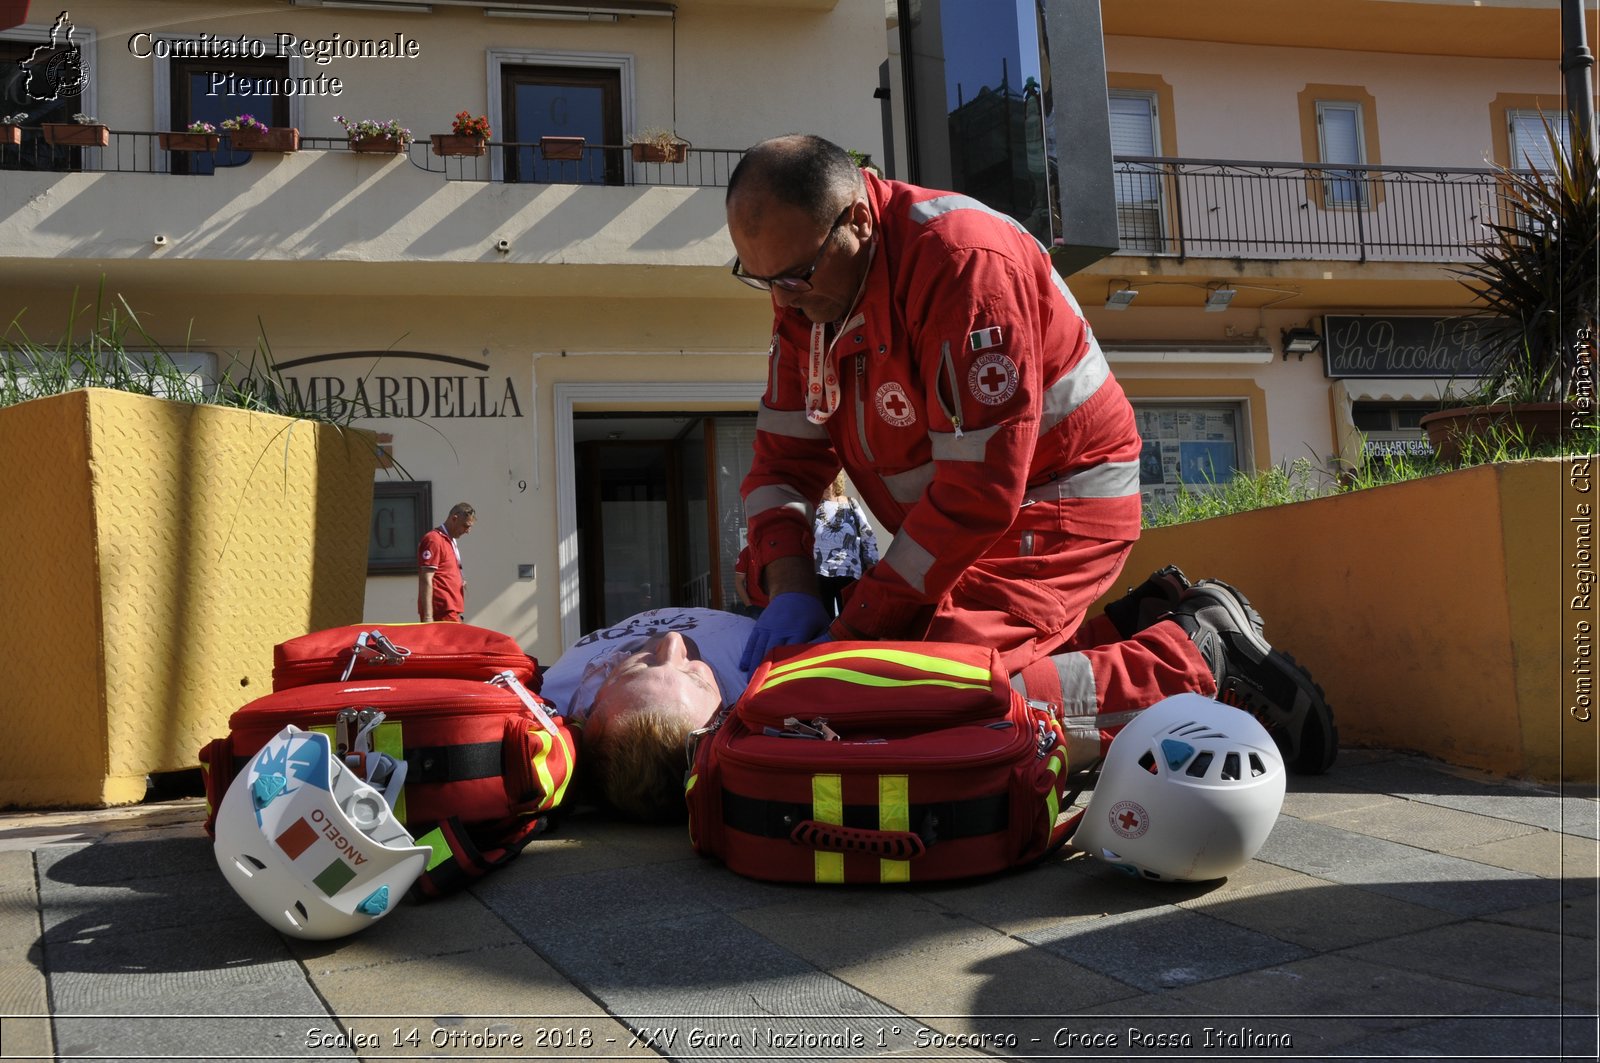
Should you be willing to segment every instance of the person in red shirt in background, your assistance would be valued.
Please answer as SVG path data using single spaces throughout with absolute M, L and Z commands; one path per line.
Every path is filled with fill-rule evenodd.
M 418 614 L 422 622 L 463 622 L 466 586 L 464 579 L 458 540 L 472 530 L 476 520 L 473 507 L 466 503 L 458 503 L 452 507 L 444 522 L 424 535 L 418 549 L 419 581 Z
M 1242 594 L 1217 580 L 1189 584 L 1176 569 L 1162 570 L 1106 616 L 1087 617 L 1087 610 L 1113 584 L 1140 529 L 1139 437 L 1133 411 L 1070 291 L 1040 244 L 1021 225 L 968 196 L 889 181 L 857 168 L 841 148 L 820 137 L 790 134 L 752 146 L 731 175 L 725 200 L 736 279 L 771 294 L 774 316 L 766 392 L 759 409 L 753 461 L 742 488 L 750 537 L 740 567 L 751 599 L 764 607 L 740 660 L 749 672 L 776 646 L 810 641 L 908 639 L 994 646 L 1017 684 L 1067 717 L 1100 721 L 1106 739 L 1133 714 L 1172 694 L 1191 691 L 1245 708 L 1262 720 L 1295 770 L 1321 773 L 1334 761 L 1338 736 L 1324 696 L 1305 671 L 1265 641 L 1259 616 Z M 894 539 L 884 555 L 847 590 L 837 618 L 822 606 L 812 560 L 813 508 L 841 467 Z

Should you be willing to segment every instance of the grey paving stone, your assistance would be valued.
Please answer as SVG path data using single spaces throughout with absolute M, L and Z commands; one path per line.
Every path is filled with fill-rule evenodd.
M 1508 996 L 1481 1010 L 1479 1014 L 1443 1017 L 1400 1031 L 1384 1033 L 1349 1044 L 1346 1049 L 1363 1057 L 1434 1058 L 1462 1059 L 1463 1048 L 1485 1059 L 1519 1059 L 1548 1058 L 1568 1060 L 1596 1058 L 1596 1028 L 1593 1018 L 1563 1017 L 1545 1002 Z
M 515 931 L 466 891 L 420 904 L 408 899 L 397 906 L 376 925 L 358 934 L 328 941 L 286 940 L 291 951 L 312 973 L 339 971 L 384 965 L 404 961 L 447 956 L 521 942 Z
M 1219 1027 L 1225 1019 L 1254 1028 L 1283 1030 L 1293 1035 L 1295 1055 L 1325 1053 L 1378 1032 L 1403 1029 L 1437 1016 L 1468 1012 L 1489 1006 L 1504 996 L 1499 991 L 1357 960 L 1346 955 L 1324 955 L 1173 990 L 1166 997 L 1168 1011 L 1189 1013 Z
M 1318 822 L 1357 833 L 1434 851 L 1448 850 L 1542 832 L 1537 827 L 1417 800 L 1387 798 L 1384 802 L 1318 818 Z
M 161 1014 L 182 1014 L 209 993 L 243 985 L 304 984 L 303 971 L 290 955 L 283 939 L 253 914 L 244 919 L 207 923 L 202 934 L 193 927 L 172 927 L 138 933 L 97 936 L 90 934 L 71 940 L 45 942 L 44 965 L 49 975 L 54 1006 L 64 1011 L 93 1012 L 116 1002 L 119 1011 L 136 1011 L 141 1005 Z
M 1021 939 L 1094 970 L 1146 991 L 1175 987 L 1283 963 L 1309 955 L 1302 947 L 1202 914 L 1173 907 L 1152 912 L 1111 915 L 1020 935 Z
M 519 944 L 370 966 L 311 972 L 312 984 L 352 1034 L 353 1042 L 365 1058 L 490 1056 L 511 1055 L 521 1058 L 591 1058 L 627 1054 L 628 1031 L 526 946 Z
M 1596 936 L 1600 915 L 1597 911 L 1597 896 L 1590 891 L 1576 896 L 1565 897 L 1561 900 L 1532 905 L 1526 908 L 1488 914 L 1482 917 L 1486 921 L 1502 923 L 1552 933 L 1593 940 Z
M 734 917 L 768 940 L 823 970 L 873 958 L 886 958 L 944 948 L 960 943 L 997 937 L 999 932 L 921 898 L 897 890 L 850 894 L 847 904 L 836 893 L 812 890 L 797 900 L 740 911 Z
M 917 887 L 917 893 L 932 903 L 1012 935 L 1050 928 L 1077 918 L 1098 918 L 1108 913 L 1140 912 L 1171 904 L 1207 888 L 1145 882 L 1128 878 L 1081 854 L 1065 862 L 972 882 L 937 883 Z
M 57 1050 L 63 1058 L 125 1060 L 140 1058 L 223 1059 L 233 1057 L 260 1059 L 354 1058 L 350 1050 L 330 1042 L 340 1027 L 303 979 L 295 983 L 284 982 L 194 986 L 187 997 L 171 999 L 164 1009 L 147 1000 L 116 999 L 105 1004 L 59 1010 L 54 1021 Z
M 49 845 L 36 850 L 40 895 L 86 886 L 129 884 L 137 880 L 175 878 L 220 878 L 210 841 L 203 836 L 195 837 L 127 840 L 116 844 Z
M 1281 871 L 1285 877 L 1266 879 L 1255 884 L 1179 903 L 1183 906 L 1321 953 L 1412 932 L 1456 919 L 1453 914 L 1292 872 Z
M 1348 949 L 1341 955 L 1460 982 L 1546 1000 L 1546 1008 L 1562 995 L 1562 977 L 1567 970 L 1580 977 L 1594 972 L 1595 945 L 1591 939 L 1568 938 L 1515 926 L 1473 920 L 1450 924 L 1386 941 Z
M 1339 869 L 1327 875 L 1334 880 L 1413 903 L 1462 916 L 1477 916 L 1521 908 L 1561 898 L 1560 882 L 1453 857 L 1418 851 L 1420 855 L 1400 859 L 1380 860 Z
M 901 953 L 885 957 L 872 956 L 857 962 L 830 968 L 829 973 L 901 1013 L 920 1018 L 932 1028 L 948 1032 L 975 1030 L 1020 1032 L 1025 1023 L 1011 1021 L 1008 1017 L 1029 1014 L 1054 1016 L 1140 995 L 1134 988 L 1008 936 L 994 934 L 986 938 L 961 941 L 914 954 Z M 1000 1016 L 994 1022 L 977 1022 L 977 1018 Z
M 547 961 L 605 1005 L 606 1009 L 634 1024 L 649 1018 L 736 1015 L 807 1017 L 849 1015 L 894 1015 L 889 1009 L 719 912 L 641 924 L 613 924 L 610 920 L 543 934 L 537 948 Z
M 1394 861 L 1422 855 L 1426 850 L 1343 830 L 1328 824 L 1280 816 L 1266 842 L 1256 855 L 1256 859 L 1292 869 L 1312 876 L 1333 879 L 1337 871 L 1384 861 Z
M 1528 833 L 1493 841 L 1478 841 L 1459 848 L 1441 848 L 1449 855 L 1550 878 L 1560 878 L 1593 892 L 1600 877 L 1600 842 L 1550 830 L 1535 829 Z

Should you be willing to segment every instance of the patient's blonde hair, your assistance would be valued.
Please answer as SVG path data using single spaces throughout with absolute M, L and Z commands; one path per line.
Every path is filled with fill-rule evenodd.
M 683 789 L 686 766 L 684 744 L 693 726 L 679 715 L 648 705 L 591 721 L 585 728 L 583 754 L 595 771 L 593 779 L 605 801 L 623 816 L 647 822 L 669 822 L 685 819 L 686 811 Z

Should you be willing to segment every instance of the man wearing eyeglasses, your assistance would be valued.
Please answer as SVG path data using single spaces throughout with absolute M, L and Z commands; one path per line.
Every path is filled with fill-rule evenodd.
M 1266 643 L 1250 603 L 1223 583 L 1147 583 L 1122 617 L 1084 617 L 1115 579 L 1140 528 L 1139 439 L 1133 412 L 1078 307 L 1044 250 L 1018 223 L 965 196 L 889 181 L 856 168 L 842 149 L 819 137 L 795 134 L 751 147 L 730 178 L 726 206 L 737 280 L 770 292 L 774 313 L 767 388 L 759 413 L 752 467 L 742 486 L 750 541 L 741 565 L 751 599 L 765 606 L 740 660 L 748 672 L 776 645 L 825 639 L 921 639 L 993 646 L 1031 694 L 1080 712 L 1129 713 L 1176 693 L 1194 691 L 1245 706 L 1261 716 L 1301 770 L 1325 771 L 1337 746 L 1330 712 L 1311 678 Z M 812 512 L 841 465 L 894 540 L 878 562 L 848 590 L 837 619 L 821 606 L 811 559 Z M 1170 622 L 1149 623 L 1143 597 Z

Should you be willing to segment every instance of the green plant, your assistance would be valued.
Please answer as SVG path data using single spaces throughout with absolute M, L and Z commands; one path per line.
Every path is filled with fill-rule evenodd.
M 187 128 L 187 132 L 195 134 L 213 134 L 217 133 L 217 127 L 211 123 L 203 121 L 194 121 Z
M 341 115 L 336 115 L 334 120 L 341 124 L 350 139 L 388 139 L 397 141 L 402 149 L 408 147 L 415 139 L 410 129 L 400 126 L 396 119 L 390 119 L 382 122 L 370 119 L 350 120 Z
M 26 121 L 28 116 L 25 111 L 9 115 L 0 116 L 0 124 L 13 125 L 21 125 Z
M 100 124 L 98 119 L 94 116 L 79 112 L 72 115 L 71 122 L 84 125 L 95 125 Z
M 252 114 L 242 114 L 233 118 L 222 120 L 221 129 L 229 131 L 238 131 L 242 130 L 251 131 L 262 134 L 269 132 L 269 126 L 259 120 Z
M 320 406 L 308 405 L 284 380 L 274 366 L 264 332 L 247 364 L 235 357 L 212 379 L 180 365 L 178 358 L 152 337 L 122 295 L 108 307 L 103 282 L 93 307 L 79 306 L 75 290 L 62 339 L 54 342 L 35 342 L 23 330 L 20 311 L 0 335 L 0 407 L 87 387 L 107 388 L 177 401 L 249 409 L 343 425 L 351 420 L 353 410 L 337 416 Z
M 483 115 L 472 117 L 469 111 L 463 110 L 455 115 L 452 125 L 452 131 L 453 135 L 473 137 L 487 140 L 493 135 L 487 116 Z
M 1197 485 L 1182 484 L 1177 495 L 1168 503 L 1152 507 L 1145 520 L 1145 527 L 1161 527 L 1314 498 L 1329 493 L 1331 486 L 1330 479 L 1306 458 L 1298 458 L 1291 462 L 1254 473 L 1237 472 L 1228 480 Z
M 1597 268 L 1597 234 L 1600 230 L 1600 196 L 1597 192 L 1597 167 L 1585 130 L 1573 127 L 1569 153 L 1547 121 L 1544 127 L 1554 163 L 1549 172 L 1498 167 L 1500 221 L 1487 223 L 1491 236 L 1473 248 L 1477 262 L 1454 271 L 1493 321 L 1483 331 L 1485 363 L 1478 405 L 1510 401 L 1560 401 L 1568 398 L 1580 358 L 1588 356 L 1580 338 L 1592 334 L 1595 323 L 1595 293 L 1600 284 Z

